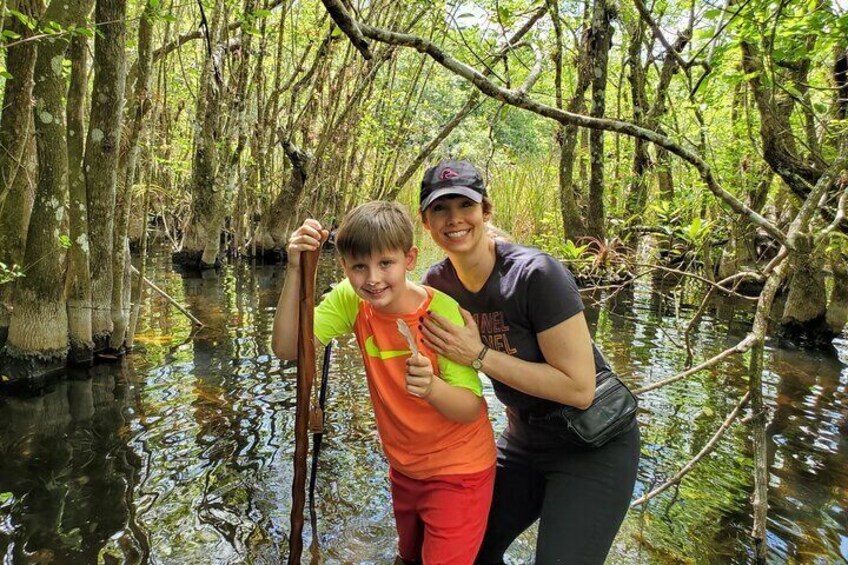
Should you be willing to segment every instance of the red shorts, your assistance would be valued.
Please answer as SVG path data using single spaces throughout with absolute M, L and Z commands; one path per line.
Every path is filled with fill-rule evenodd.
M 392 469 L 390 473 L 393 507 L 399 539 L 399 554 L 404 561 L 422 561 L 426 565 L 464 565 L 473 563 L 483 539 L 493 492 L 495 465 L 488 469 L 474 474 L 443 475 L 421 480 L 410 478 Z

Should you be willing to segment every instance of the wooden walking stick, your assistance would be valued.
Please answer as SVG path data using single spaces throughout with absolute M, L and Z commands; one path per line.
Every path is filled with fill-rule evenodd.
M 297 393 L 295 427 L 295 442 L 294 471 L 292 485 L 292 502 L 288 565 L 295 565 L 300 563 L 303 543 L 302 536 L 304 517 L 306 474 L 308 445 L 308 426 L 312 385 L 315 377 L 314 321 L 315 284 L 319 250 L 301 253 L 301 272 L 299 308 L 299 320 L 297 366 Z

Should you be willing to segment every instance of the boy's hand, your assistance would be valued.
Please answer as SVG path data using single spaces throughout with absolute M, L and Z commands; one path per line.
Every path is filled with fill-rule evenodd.
M 426 356 L 419 354 L 413 354 L 406 362 L 407 369 L 406 376 L 407 391 L 411 394 L 420 398 L 428 398 L 432 391 L 435 378 L 432 365 L 430 361 Z
M 318 250 L 323 243 L 329 236 L 329 231 L 323 228 L 317 220 L 311 219 L 306 219 L 302 225 L 292 233 L 289 239 L 287 247 L 287 260 L 290 267 L 299 268 L 301 253 L 305 251 L 313 251 Z

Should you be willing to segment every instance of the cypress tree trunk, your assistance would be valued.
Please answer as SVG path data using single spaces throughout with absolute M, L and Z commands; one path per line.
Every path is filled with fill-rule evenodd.
M 199 267 L 210 268 L 216 266 L 220 247 L 220 235 L 223 224 L 224 188 L 216 185 L 220 158 L 218 144 L 221 137 L 221 93 L 223 82 L 220 76 L 225 52 L 225 45 L 216 45 L 206 59 L 201 79 L 196 118 L 191 188 L 193 196 L 192 205 L 192 220 L 185 246 L 190 255 L 189 261 L 193 263 L 199 254 Z
M 80 364 L 90 362 L 93 354 L 90 269 L 89 256 L 88 219 L 86 204 L 85 176 L 83 171 L 85 102 L 88 79 L 87 59 L 88 43 L 87 38 L 77 35 L 71 41 L 69 56 L 71 63 L 71 80 L 67 98 L 68 116 L 67 144 L 68 148 L 68 181 L 70 201 L 69 217 L 71 246 L 68 253 L 68 268 L 66 276 L 67 309 L 69 326 L 70 353 L 69 362 Z
M 68 35 L 55 35 L 40 41 L 34 74 L 35 82 L 32 95 L 35 103 L 34 116 L 38 164 L 38 180 L 36 196 L 28 229 L 24 263 L 27 267 L 27 275 L 15 285 L 14 304 L 5 351 L 10 357 L 43 362 L 49 365 L 65 360 L 68 343 L 68 321 L 63 284 L 56 284 L 64 277 L 63 250 L 60 237 L 65 228 L 68 193 L 67 188 L 68 163 L 65 98 L 66 88 L 62 64 L 68 45 Z M 53 20 L 63 27 L 80 22 L 83 17 L 83 2 L 76 0 L 54 0 L 46 10 L 44 21 Z
M 827 324 L 833 335 L 838 335 L 843 329 L 848 321 L 848 265 L 848 260 L 843 255 L 839 260 L 833 261 L 832 266 L 834 283 L 827 308 L 826 319 Z
M 674 180 L 672 170 L 672 164 L 669 152 L 663 148 L 657 146 L 656 150 L 656 165 L 658 186 L 662 199 L 668 201 L 673 200 L 675 191 L 674 188 Z
M 155 9 L 154 4 L 148 1 L 142 14 L 139 24 L 137 75 L 129 105 L 128 114 L 130 120 L 124 140 L 118 163 L 116 210 L 116 219 L 114 235 L 113 268 L 113 281 L 124 281 L 128 279 L 125 275 L 130 268 L 130 255 L 128 251 L 128 228 L 130 211 L 132 204 L 132 188 L 134 184 L 140 146 L 139 141 L 143 134 L 145 122 L 144 118 L 149 109 L 149 92 L 152 61 L 152 46 L 153 20 Z M 129 289 L 125 289 L 123 285 L 113 284 L 111 303 L 111 316 L 113 324 L 113 330 L 110 341 L 110 349 L 121 350 L 125 343 L 129 318 L 128 314 L 130 305 L 124 303 Z
M 646 74 L 641 59 L 642 44 L 644 37 L 644 24 L 640 19 L 632 31 L 628 51 L 629 79 L 633 109 L 633 124 L 644 125 L 648 104 L 646 90 Z M 648 185 L 646 181 L 645 174 L 649 167 L 649 157 L 647 143 L 641 139 L 633 138 L 633 155 L 630 185 L 626 203 L 627 217 L 629 223 L 634 224 L 641 220 L 641 215 L 644 211 L 647 201 Z M 628 233 L 628 240 L 633 241 L 633 233 Z
M 560 147 L 559 172 L 559 199 L 565 237 L 574 240 L 585 235 L 586 230 L 578 202 L 578 195 L 573 178 L 575 154 L 579 129 L 575 126 L 560 124 L 557 134 L 557 142 Z M 587 5 L 584 20 L 586 28 L 580 42 L 579 51 L 575 62 L 577 66 L 577 84 L 568 105 L 568 112 L 583 113 L 585 105 L 585 94 L 590 84 L 591 60 L 593 56 L 591 38 L 593 30 L 589 26 Z M 553 19 L 557 42 L 557 51 L 555 56 L 556 68 L 556 97 L 557 107 L 562 109 L 562 33 L 559 20 L 558 3 L 548 0 L 548 8 Z
M 592 50 L 594 54 L 592 61 L 592 116 L 602 118 L 605 113 L 605 99 L 608 70 L 608 55 L 611 42 L 611 30 L 610 21 L 614 14 L 611 6 L 604 0 L 597 0 L 593 9 L 592 28 L 592 41 L 595 46 Z M 590 133 L 590 152 L 591 158 L 588 209 L 587 230 L 589 235 L 602 240 L 605 236 L 604 185 L 603 173 L 604 169 L 604 132 L 599 129 L 592 129 Z
M 830 341 L 833 336 L 827 331 L 825 322 L 827 299 L 822 266 L 813 252 L 812 237 L 808 235 L 799 235 L 797 239 L 798 252 L 790 257 L 790 268 L 789 291 L 778 331 L 783 335 L 792 338 L 806 336 L 818 340 Z
M 27 28 L 15 17 L 8 17 L 4 28 L 21 36 L 21 41 L 7 49 L 5 60 L 7 70 L 12 76 L 4 85 L 2 116 L 0 120 L 0 147 L 4 148 L 0 153 L 0 261 L 8 266 L 20 265 L 23 259 L 27 229 L 34 199 L 37 173 L 36 151 L 31 103 L 37 42 L 25 40 L 34 35 L 35 31 Z M 11 313 L 14 281 L 0 285 L 0 348 L 6 342 Z M 44 9 L 41 0 L 21 0 L 10 3 L 9 8 L 15 9 L 28 16 L 38 18 Z
M 23 25 L 17 17 L 9 16 L 4 23 L 3 29 L 19 35 L 20 39 L 7 48 L 5 59 L 6 71 L 12 76 L 5 81 L 3 98 L 2 113 L 0 120 L 0 143 L 4 149 L 0 153 L 0 210 L 6 197 L 13 186 L 18 175 L 26 172 L 21 168 L 26 162 L 27 145 L 20 142 L 27 133 L 32 133 L 31 114 L 31 99 L 33 84 L 33 76 L 36 54 L 37 42 L 30 40 L 37 32 Z M 7 7 L 34 19 L 39 19 L 44 5 L 38 0 L 12 0 Z
M 111 308 L 113 284 L 121 284 L 121 280 L 113 281 L 114 215 L 115 210 L 118 155 L 121 132 L 125 85 L 125 26 L 126 0 L 97 0 L 95 18 L 99 32 L 95 38 L 94 69 L 91 112 L 85 151 L 85 165 L 89 226 L 92 296 L 92 332 L 97 348 L 107 346 L 113 327 Z
M 310 156 L 285 138 L 280 141 L 286 155 L 292 166 L 291 172 L 286 183 L 274 202 L 268 214 L 268 218 L 273 219 L 269 232 L 264 236 L 268 239 L 263 246 L 266 252 L 272 249 L 268 243 L 278 245 L 282 249 L 292 226 L 299 202 L 310 174 L 311 166 Z
M 21 133 L 19 144 L 26 149 L 22 153 L 22 168 L 16 176 L 2 205 L 2 212 L 0 212 L 0 261 L 10 267 L 14 265 L 23 267 L 23 255 L 26 243 L 26 236 L 35 196 L 37 180 L 36 142 L 33 131 L 32 112 L 28 104 L 26 110 L 29 122 L 28 129 Z M 0 348 L 5 343 L 13 307 L 13 296 L 15 280 L 0 284 Z

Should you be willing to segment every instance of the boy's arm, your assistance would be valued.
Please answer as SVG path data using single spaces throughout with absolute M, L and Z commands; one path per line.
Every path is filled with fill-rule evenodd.
M 484 400 L 470 389 L 458 386 L 454 386 L 435 376 L 430 360 L 425 356 L 419 354 L 411 356 L 407 361 L 407 389 L 410 393 L 425 399 L 435 409 L 446 418 L 453 421 L 463 423 L 469 423 L 475 420 L 479 415 Z
M 273 326 L 272 341 L 272 350 L 277 357 L 284 360 L 294 360 L 297 356 L 297 347 L 299 320 L 299 307 L 298 303 L 300 290 L 300 267 L 289 264 L 283 289 L 278 300 Z
M 274 320 L 272 336 L 272 349 L 277 357 L 286 360 L 294 360 L 297 356 L 297 342 L 299 322 L 300 264 L 301 254 L 305 251 L 317 251 L 328 236 L 328 231 L 322 228 L 320 223 L 312 219 L 307 219 L 290 237 L 287 248 L 287 266 L 285 283 L 278 302 Z

